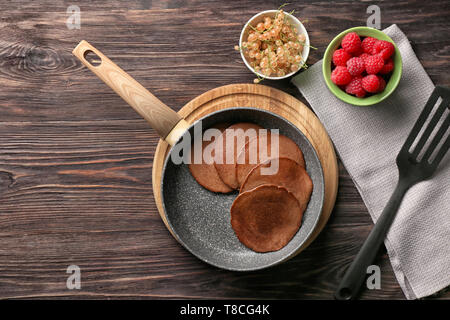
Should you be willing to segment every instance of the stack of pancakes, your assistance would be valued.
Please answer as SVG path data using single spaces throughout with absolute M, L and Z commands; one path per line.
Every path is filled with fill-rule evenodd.
M 257 252 L 267 252 L 279 250 L 289 242 L 301 226 L 303 214 L 307 207 L 314 186 L 305 168 L 305 163 L 302 151 L 292 140 L 285 136 L 272 133 L 253 123 L 237 123 L 230 126 L 226 124 L 219 124 L 213 127 L 223 133 L 219 137 L 210 141 L 202 141 L 202 152 L 207 147 L 213 151 L 214 161 L 206 161 L 196 164 L 191 161 L 189 168 L 191 173 L 198 183 L 212 192 L 227 193 L 239 190 L 239 194 L 233 203 L 231 209 L 231 225 L 239 240 L 247 247 Z M 274 141 L 278 141 L 278 148 L 273 148 L 277 151 L 272 156 L 271 145 Z M 192 146 L 191 155 L 195 154 Z

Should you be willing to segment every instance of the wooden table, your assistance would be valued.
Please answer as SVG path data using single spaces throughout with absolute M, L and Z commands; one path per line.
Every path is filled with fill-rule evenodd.
M 237 44 L 241 28 L 248 18 L 259 11 L 279 7 L 279 1 L 169 1 L 147 0 L 91 2 L 75 1 L 81 9 L 81 30 L 66 28 L 68 1 L 2 1 L 0 7 L 0 298 L 254 298 L 329 299 L 372 226 L 369 215 L 346 170 L 340 165 L 340 186 L 336 207 L 328 224 L 316 241 L 304 253 L 281 265 L 259 272 L 239 273 L 220 270 L 195 259 L 172 238 L 158 215 L 151 188 L 152 161 L 158 138 L 155 132 L 128 106 L 74 57 L 70 52 L 82 38 L 90 41 L 169 106 L 178 109 L 194 97 L 214 87 L 232 83 L 251 82 L 253 77 L 232 47 Z M 395 22 L 406 33 L 424 67 L 435 83 L 450 86 L 449 1 L 439 1 L 392 1 L 380 3 L 382 28 Z M 309 64 L 321 59 L 328 42 L 339 32 L 350 27 L 366 24 L 368 3 L 348 1 L 297 1 L 287 9 L 295 9 L 299 18 L 305 20 L 312 44 L 319 49 L 311 52 Z M 387 257 L 384 251 L 377 262 L 382 270 L 381 290 L 364 290 L 361 298 L 404 299 Z M 66 289 L 67 267 L 73 264 L 81 268 L 81 290 Z M 306 102 L 288 81 L 268 82 L 264 84 L 279 88 Z M 449 291 L 436 298 L 450 298 Z

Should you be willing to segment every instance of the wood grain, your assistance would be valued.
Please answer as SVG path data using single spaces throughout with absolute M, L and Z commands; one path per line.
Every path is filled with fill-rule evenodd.
M 81 29 L 69 30 L 66 26 L 68 1 L 42 1 L 0 0 L 0 298 L 257 298 L 330 299 L 349 262 L 353 259 L 372 226 L 368 212 L 344 167 L 339 163 L 340 183 L 335 209 L 324 230 L 306 250 L 286 263 L 264 271 L 241 273 L 218 270 L 199 261 L 187 252 L 172 238 L 159 217 L 153 197 L 151 180 L 152 162 L 159 137 L 142 118 L 77 60 L 70 52 L 80 40 L 87 39 L 168 106 L 176 110 L 200 94 L 225 84 L 250 83 L 254 78 L 234 50 L 243 24 L 258 11 L 277 8 L 279 1 L 113 0 L 105 2 L 77 1 L 81 11 Z M 435 84 L 450 86 L 449 1 L 379 1 L 383 29 L 395 22 L 408 36 L 419 59 Z M 321 59 L 328 42 L 343 29 L 366 23 L 368 1 L 295 1 L 288 9 L 296 9 L 296 16 L 306 23 L 312 45 L 319 49 L 310 51 L 309 65 Z M 378 262 L 382 271 L 382 290 L 363 290 L 362 299 L 404 299 L 385 253 L 381 251 Z M 82 274 L 82 290 L 66 289 L 66 268 L 71 264 L 79 264 Z M 282 90 L 307 103 L 295 87 L 286 81 L 264 83 Z M 450 299 L 448 291 L 435 298 Z

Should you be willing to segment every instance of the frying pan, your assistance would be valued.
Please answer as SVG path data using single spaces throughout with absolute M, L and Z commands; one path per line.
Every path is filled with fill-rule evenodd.
M 168 144 L 172 146 L 166 158 L 162 173 L 161 196 L 165 214 L 173 235 L 187 250 L 200 259 L 214 266 L 229 270 L 246 271 L 262 269 L 282 262 L 294 256 L 313 231 L 320 217 L 324 200 L 324 184 L 323 171 L 317 155 L 310 142 L 298 128 L 284 118 L 265 110 L 245 107 L 233 107 L 209 114 L 190 125 L 174 111 L 159 100 L 99 51 L 83 39 L 72 52 L 76 57 L 119 95 L 145 119 Z M 256 253 L 240 243 L 231 227 L 230 220 L 230 207 L 238 193 L 222 194 L 209 191 L 198 184 L 190 173 L 188 165 L 172 161 L 172 153 L 180 152 L 180 148 L 174 148 L 178 143 L 193 136 L 200 125 L 203 130 L 220 123 L 236 123 L 238 122 L 253 122 L 267 129 L 278 129 L 280 133 L 292 139 L 303 151 L 307 171 L 311 178 L 314 186 L 310 201 L 303 216 L 302 225 L 290 242 L 280 250 L 266 253 Z M 94 66 L 85 57 L 92 52 L 100 59 L 100 63 Z

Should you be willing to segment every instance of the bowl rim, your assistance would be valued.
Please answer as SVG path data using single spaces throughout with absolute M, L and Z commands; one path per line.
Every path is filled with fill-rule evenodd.
M 306 29 L 299 19 L 293 15 L 287 12 L 283 12 L 293 19 L 293 20 L 297 26 L 302 32 L 305 36 L 305 44 L 304 49 L 302 53 L 302 57 L 305 65 L 308 58 L 310 50 L 310 42 L 308 33 Z M 295 71 L 283 76 L 279 77 L 270 76 L 266 76 L 256 71 L 250 66 L 245 57 L 242 50 L 240 50 L 240 54 L 242 59 L 244 63 L 251 72 L 264 79 L 274 80 L 278 80 L 285 79 L 293 75 L 302 69 L 300 67 L 299 70 Z M 273 10 L 268 10 L 262 11 L 258 13 L 253 16 L 246 22 L 241 31 L 239 42 L 239 48 L 242 48 L 243 37 L 251 22 L 262 15 L 269 13 L 274 13 L 280 11 L 271 9 Z
M 402 76 L 402 59 L 401 54 L 396 44 L 387 34 L 380 30 L 374 28 L 362 26 L 346 29 L 333 38 L 333 40 L 328 45 L 323 57 L 322 70 L 322 74 L 329 90 L 339 99 L 347 103 L 357 106 L 370 106 L 378 103 L 384 100 L 394 92 L 398 85 Z M 361 32 L 367 32 L 374 33 L 380 37 L 371 35 L 379 39 L 391 42 L 395 48 L 395 69 L 386 85 L 386 89 L 389 85 L 389 90 L 371 96 L 367 98 L 358 98 L 348 94 L 331 81 L 330 74 L 331 76 L 331 69 L 332 53 L 337 47 L 343 37 L 349 32 L 356 32 L 359 36 Z

